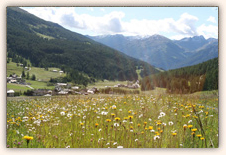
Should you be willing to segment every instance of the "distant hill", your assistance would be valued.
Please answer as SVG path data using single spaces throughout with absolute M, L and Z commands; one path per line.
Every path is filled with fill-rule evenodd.
M 183 53 L 184 51 L 185 50 L 175 44 L 169 39 L 163 36 L 159 35 L 155 35 L 145 38 L 138 39 L 129 37 L 125 37 L 121 35 L 113 35 L 115 36 L 97 37 L 91 37 L 91 38 L 104 44 L 111 47 L 123 52 L 124 53 L 135 58 L 145 61 L 157 67 L 165 69 L 170 69 L 173 64 L 177 61 L 181 61 L 181 59 L 185 59 L 185 55 Z
M 184 38 L 180 40 L 174 40 L 173 42 L 180 46 L 186 50 L 189 51 L 193 51 L 203 46 L 208 43 L 208 39 L 207 41 L 203 36 L 193 36 L 195 37 Z
M 22 59 L 26 59 L 30 61 L 33 66 L 46 68 L 51 67 L 57 67 L 59 68 L 67 73 L 66 80 L 81 84 L 86 84 L 91 81 L 95 81 L 95 79 L 122 80 L 135 80 L 139 77 L 136 72 L 137 67 L 141 66 L 145 70 L 149 70 L 144 74 L 150 74 L 158 72 L 155 68 L 144 62 L 126 55 L 114 49 L 110 48 L 105 45 L 96 42 L 80 34 L 70 31 L 55 23 L 45 21 L 17 7 L 7 7 L 7 55 L 15 61 L 19 61 Z
M 200 48 L 199 48 L 196 50 L 192 52 L 190 52 L 190 56 L 185 60 L 184 61 L 179 63 L 174 66 L 174 68 L 179 68 L 193 65 L 201 63 L 211 59 L 219 57 L 218 56 L 218 41 L 216 40 L 212 40 L 214 41 L 209 42 Z
M 184 38 L 180 40 L 171 40 L 163 36 L 159 35 L 148 36 L 144 38 L 119 35 L 107 35 L 105 36 L 88 36 L 92 39 L 99 42 L 118 50 L 128 55 L 139 59 L 147 62 L 155 67 L 162 68 L 166 70 L 178 68 L 186 66 L 189 66 L 200 63 L 218 56 L 218 49 L 215 44 L 219 40 L 212 38 L 206 40 L 203 36 L 196 36 L 188 38 Z M 211 54 L 207 54 L 204 52 L 213 53 Z M 213 45 L 212 42 L 216 42 Z M 203 52 L 198 52 L 202 50 Z M 195 58 L 195 60 L 191 59 Z

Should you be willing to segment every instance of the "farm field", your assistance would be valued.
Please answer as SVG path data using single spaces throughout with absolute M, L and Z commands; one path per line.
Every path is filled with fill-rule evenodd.
M 48 68 L 48 71 L 43 68 L 35 67 L 31 67 L 31 70 L 25 70 L 25 73 L 26 75 L 28 71 L 29 73 L 29 75 L 32 76 L 32 74 L 35 74 L 36 78 L 36 80 L 41 81 L 48 81 L 51 79 L 49 78 L 54 78 L 61 77 L 67 75 L 64 73 L 59 73 L 60 69 L 58 68 Z M 12 62 L 8 63 L 7 64 L 7 76 L 9 76 L 9 75 L 14 73 L 20 76 L 22 74 L 23 68 L 24 67 L 17 66 L 16 63 Z M 53 72 L 53 70 L 57 70 L 59 72 Z
M 105 88 L 105 86 L 115 87 L 114 86 L 114 85 L 121 84 L 127 85 L 127 81 L 113 81 L 105 80 L 103 81 L 98 81 L 94 83 L 96 84 L 90 84 L 89 83 L 88 88 L 94 88 L 92 87 L 101 88 Z
M 25 81 L 31 84 L 30 86 L 35 89 L 52 89 L 55 87 L 53 86 L 47 86 L 47 83 L 42 81 L 37 81 L 27 80 Z M 17 92 L 21 92 L 20 91 L 23 93 L 25 91 L 30 90 L 32 89 L 24 85 L 17 84 L 11 83 L 7 83 L 7 89 L 12 89 Z
M 7 100 L 7 147 L 12 148 L 81 148 L 218 148 L 218 96 L 212 93 L 208 93 L 187 95 L 175 95 L 150 93 L 152 91 L 136 95 L 97 95 L 57 97 L 43 97 L 16 99 Z M 204 98 L 203 95 L 209 95 L 209 98 Z
M 60 69 L 58 68 L 49 68 L 49 70 L 48 71 L 43 68 L 33 67 L 31 67 L 31 70 L 25 70 L 25 73 L 26 75 L 28 71 L 30 76 L 31 77 L 33 73 L 36 77 L 36 81 L 30 80 L 26 80 L 26 82 L 31 84 L 30 86 L 35 89 L 52 89 L 55 87 L 53 86 L 47 86 L 47 82 L 51 79 L 49 78 L 55 78 L 63 76 L 65 76 L 65 73 L 59 73 Z M 8 63 L 7 64 L 7 76 L 14 73 L 19 76 L 20 76 L 23 70 L 23 67 L 17 66 L 16 63 L 12 62 Z M 32 88 L 27 87 L 24 85 L 17 84 L 11 83 L 7 83 L 7 89 L 12 89 L 17 92 L 23 92 L 28 90 Z M 51 70 L 56 70 L 59 72 L 54 72 Z
M 7 89 L 12 89 L 17 92 L 21 91 L 22 92 L 29 90 L 31 88 L 26 87 L 25 85 L 21 85 L 12 83 L 7 83 Z

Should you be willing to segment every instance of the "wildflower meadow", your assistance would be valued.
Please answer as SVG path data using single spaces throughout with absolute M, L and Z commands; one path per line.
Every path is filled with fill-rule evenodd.
M 7 147 L 10 148 L 214 148 L 218 147 L 218 97 L 202 98 L 196 96 L 186 95 L 182 96 L 176 95 L 117 95 L 101 96 L 97 95 L 89 96 L 78 96 L 39 98 L 16 100 L 8 100 L 7 105 Z

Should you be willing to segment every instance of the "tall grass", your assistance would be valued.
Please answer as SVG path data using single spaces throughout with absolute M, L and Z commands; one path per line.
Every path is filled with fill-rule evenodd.
M 111 96 L 98 96 L 94 97 L 84 96 L 75 96 L 65 97 L 64 99 L 56 97 L 52 98 L 38 98 L 30 100 L 13 101 L 13 100 L 7 102 L 7 147 L 12 148 L 79 148 L 116 148 L 118 147 L 129 148 L 209 148 L 218 147 L 218 112 L 214 106 L 218 104 L 218 98 L 212 98 L 207 101 L 200 100 L 191 96 L 185 96 L 163 95 L 161 97 L 150 95 L 140 95 Z M 25 136 L 34 138 L 28 141 Z
M 130 89 L 122 88 L 112 87 L 108 87 L 106 88 L 101 88 L 99 89 L 100 93 L 109 94 L 140 94 L 140 90 L 138 89 Z

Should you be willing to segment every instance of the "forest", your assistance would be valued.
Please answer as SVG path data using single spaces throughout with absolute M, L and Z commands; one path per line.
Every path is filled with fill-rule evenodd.
M 85 84 L 94 80 L 92 79 L 103 80 L 105 79 L 110 80 L 117 80 L 121 81 L 128 80 L 137 80 L 138 76 L 136 72 L 136 67 L 141 66 L 147 70 L 146 74 L 141 75 L 146 76 L 150 74 L 158 72 L 156 69 L 147 63 L 128 56 L 120 52 L 92 40 L 84 36 L 65 29 L 57 24 L 45 21 L 34 16 L 18 8 L 11 8 L 7 7 L 7 51 L 8 57 L 12 59 L 15 62 L 24 62 L 25 59 L 30 61 L 32 66 L 44 68 L 53 67 L 61 68 L 67 75 L 67 82 L 73 81 L 79 84 Z
M 208 61 L 192 66 L 177 69 L 166 71 L 168 72 L 163 72 L 153 75 L 145 77 L 141 82 L 141 89 L 144 90 L 151 90 L 155 88 L 156 87 L 167 88 L 167 92 L 172 93 L 191 93 L 199 91 L 212 90 L 217 90 L 218 88 L 218 58 L 215 58 Z

